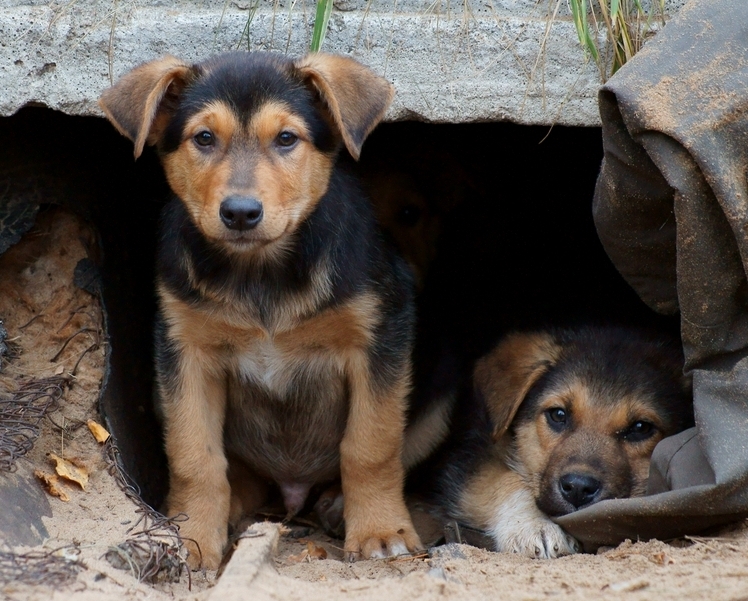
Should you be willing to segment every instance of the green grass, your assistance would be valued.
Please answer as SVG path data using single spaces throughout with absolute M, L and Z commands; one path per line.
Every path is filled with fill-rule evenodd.
M 657 20 L 664 23 L 664 0 L 651 0 L 650 10 L 646 10 L 640 0 L 591 0 L 588 7 L 588 0 L 569 0 L 573 18 L 579 40 L 585 50 L 597 64 L 604 80 L 611 76 L 638 52 L 646 39 L 653 31 L 653 23 Z M 608 48 L 601 49 L 598 43 L 598 33 L 601 29 L 606 34 Z
M 324 41 L 333 4 L 333 0 L 317 0 L 315 18 L 310 49 L 311 52 L 318 52 L 322 47 Z

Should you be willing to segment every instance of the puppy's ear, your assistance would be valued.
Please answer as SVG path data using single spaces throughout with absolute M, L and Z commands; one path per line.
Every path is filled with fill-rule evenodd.
M 110 88 L 104 91 L 98 102 L 106 116 L 124 136 L 133 141 L 135 159 L 141 154 L 145 144 L 155 144 L 163 131 L 176 108 L 178 97 L 185 85 L 194 75 L 193 68 L 171 55 L 161 59 L 142 64 L 124 75 Z
M 296 62 L 296 66 L 304 77 L 317 91 L 327 106 L 349 152 L 354 159 L 358 160 L 365 139 L 382 119 L 394 96 L 394 87 L 386 80 L 351 58 L 323 53 L 312 53 Z
M 506 432 L 522 402 L 535 382 L 557 362 L 561 348 L 549 333 L 515 333 L 507 336 L 492 351 L 477 362 L 474 372 L 474 385 L 476 390 L 485 400 L 492 421 L 494 440 L 498 440 Z

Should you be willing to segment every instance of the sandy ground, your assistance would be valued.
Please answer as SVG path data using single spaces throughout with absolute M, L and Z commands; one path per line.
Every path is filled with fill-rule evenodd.
M 0 562 L 0 600 L 52 600 L 209 600 L 218 592 L 215 573 L 192 573 L 190 585 L 185 573 L 178 583 L 160 581 L 154 585 L 138 582 L 130 571 L 116 568 L 105 559 L 108 549 L 134 536 L 128 530 L 140 520 L 139 506 L 127 497 L 112 474 L 104 447 L 95 441 L 84 422 L 97 418 L 97 403 L 105 356 L 101 311 L 94 297 L 72 285 L 72 269 L 89 251 L 94 239 L 87 227 L 68 214 L 56 210 L 41 217 L 36 228 L 22 242 L 0 258 L 0 312 L 12 342 L 13 358 L 4 364 L 0 377 L 0 393 L 13 391 L 23 377 L 64 376 L 68 382 L 60 407 L 43 421 L 41 435 L 31 452 L 19 462 L 19 473 L 34 480 L 33 471 L 54 472 L 48 453 L 75 460 L 91 474 L 84 491 L 76 484 L 59 484 L 70 497 L 68 502 L 49 497 L 52 516 L 43 518 L 49 537 L 36 549 L 12 548 L 15 554 L 63 549 L 54 554 L 76 560 L 78 573 L 65 583 L 53 587 L 25 584 L 19 578 L 9 579 Z M 748 599 L 748 530 L 742 524 L 713 537 L 665 542 L 629 543 L 595 554 L 542 561 L 460 545 L 440 546 L 421 556 L 348 564 L 342 560 L 341 541 L 324 536 L 312 521 L 299 521 L 285 527 L 275 554 L 264 564 L 253 584 L 252 599 L 316 600 L 443 599 L 676 599 L 729 600 Z M 262 539 L 246 539 L 241 545 L 262 545 Z M 70 337 L 64 351 L 55 356 Z

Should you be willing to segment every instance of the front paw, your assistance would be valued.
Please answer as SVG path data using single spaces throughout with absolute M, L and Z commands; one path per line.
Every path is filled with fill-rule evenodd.
M 491 533 L 496 545 L 496 551 L 512 552 L 539 559 L 554 558 L 579 552 L 580 546 L 576 539 L 569 535 L 559 526 L 543 515 L 536 515 L 504 521 L 493 528 Z
M 215 530 L 201 528 L 199 524 L 191 524 L 189 520 L 180 525 L 180 533 L 185 547 L 188 552 L 186 561 L 190 569 L 194 571 L 200 569 L 217 570 L 221 562 L 224 548 L 227 542 L 227 536 Z
M 357 559 L 381 559 L 387 557 L 399 556 L 423 550 L 424 548 L 412 525 L 408 524 L 396 529 L 383 529 L 379 531 L 365 530 L 353 531 L 349 528 L 346 536 L 344 549 L 348 561 L 353 561 Z

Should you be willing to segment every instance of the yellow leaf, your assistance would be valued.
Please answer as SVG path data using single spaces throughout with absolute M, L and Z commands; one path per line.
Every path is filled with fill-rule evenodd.
M 110 433 L 102 426 L 98 423 L 90 419 L 86 422 L 89 429 L 97 442 L 104 444 L 110 437 Z
M 315 559 L 323 560 L 327 558 L 327 551 L 322 547 L 317 545 L 311 541 L 307 541 L 307 553 L 310 558 Z
M 84 491 L 89 478 L 88 472 L 85 468 L 74 465 L 72 462 L 59 457 L 53 453 L 49 453 L 49 458 L 56 462 L 55 470 L 59 476 L 65 479 L 77 483 Z
M 288 555 L 287 561 L 291 563 L 298 563 L 303 561 L 308 558 L 308 553 L 307 549 L 303 549 L 298 555 Z
M 58 476 L 45 473 L 40 470 L 36 470 L 34 473 L 37 478 L 41 481 L 50 495 L 57 497 L 62 501 L 67 502 L 70 500 L 68 495 L 60 488 L 58 488 L 59 480 Z

